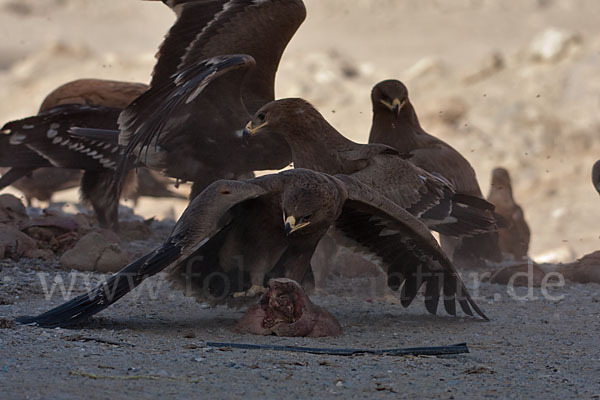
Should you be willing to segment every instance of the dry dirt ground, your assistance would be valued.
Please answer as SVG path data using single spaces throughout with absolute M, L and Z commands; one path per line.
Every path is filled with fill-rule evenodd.
M 5 398 L 57 399 L 176 398 L 212 397 L 229 398 L 303 398 L 310 396 L 321 398 L 486 398 L 598 398 L 600 394 L 600 351 L 598 346 L 600 287 L 594 284 L 565 286 L 546 290 L 518 288 L 511 295 L 505 286 L 485 284 L 470 288 L 492 321 L 486 322 L 468 317 L 430 316 L 418 300 L 407 309 L 369 296 L 373 282 L 366 280 L 340 282 L 326 294 L 314 296 L 313 301 L 329 309 L 339 320 L 344 331 L 342 337 L 317 339 L 266 337 L 234 334 L 231 330 L 243 311 L 220 307 L 209 309 L 171 289 L 159 276 L 107 310 L 82 329 L 44 329 L 26 326 L 11 326 L 5 319 L 19 314 L 41 312 L 61 302 L 60 290 L 47 302 L 44 295 L 55 280 L 52 266 L 30 265 L 25 261 L 18 265 L 5 261 L 1 274 L 3 299 L 0 311 L 7 328 L 0 331 L 0 381 Z M 262 350 L 236 350 L 206 346 L 210 341 L 338 348 L 387 349 L 400 347 L 435 346 L 467 342 L 471 353 L 444 357 L 346 356 L 303 354 Z M 80 294 L 86 277 L 93 284 L 98 277 L 80 274 L 75 281 L 74 292 Z M 67 272 L 60 275 L 68 288 L 71 281 Z M 341 296 L 350 286 L 355 293 L 352 297 Z M 39 278 L 40 268 L 47 286 L 45 290 Z
M 23 259 L 19 262 L 0 261 L 0 398 L 66 399 L 91 398 L 289 397 L 532 398 L 600 398 L 599 285 L 570 284 L 543 292 L 539 289 L 519 289 L 511 296 L 506 287 L 468 280 L 491 321 L 428 315 L 419 302 L 406 309 L 376 297 L 368 281 L 341 281 L 313 298 L 337 316 L 345 332 L 341 338 L 307 339 L 243 336 L 230 332 L 243 310 L 208 309 L 174 291 L 159 278 L 101 314 L 83 330 L 49 330 L 11 325 L 13 316 L 40 312 L 63 301 L 58 292 L 47 301 L 41 277 L 52 283 L 59 272 L 67 283 L 69 278 L 57 263 Z M 370 124 L 370 88 L 381 79 L 398 78 L 406 83 L 425 128 L 448 141 L 467 156 L 477 171 L 483 191 L 487 191 L 491 168 L 502 164 L 513 176 L 515 192 L 532 229 L 531 257 L 540 261 L 569 261 L 599 248 L 598 198 L 590 183 L 590 167 L 600 156 L 600 144 L 596 139 L 600 125 L 600 83 L 597 73 L 600 62 L 600 3 L 594 0 L 525 0 L 518 2 L 475 0 L 306 0 L 308 17 L 284 55 L 277 83 L 277 97 L 301 96 L 314 103 L 339 130 L 357 141 L 366 141 Z M 85 76 L 148 82 L 157 45 L 175 17 L 161 3 L 130 0 L 0 0 L 0 122 L 32 115 L 47 92 L 65 82 Z M 447 357 L 333 356 L 254 350 L 231 350 L 206 347 L 208 341 L 296 345 L 318 347 L 390 348 L 468 343 L 471 353 Z M 144 201 L 136 211 L 144 216 L 177 217 L 186 202 Z M 79 275 L 73 291 L 81 293 L 85 279 L 96 281 L 100 275 Z M 73 190 L 56 200 L 75 199 Z M 148 288 L 159 288 L 151 297 Z

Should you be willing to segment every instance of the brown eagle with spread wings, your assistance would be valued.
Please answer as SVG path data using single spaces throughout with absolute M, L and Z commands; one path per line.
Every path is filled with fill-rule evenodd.
M 213 304 L 227 303 L 241 293 L 254 295 L 253 288 L 265 285 L 270 278 L 282 276 L 300 282 L 310 269 L 310 259 L 317 244 L 331 226 L 335 226 L 348 242 L 377 259 L 388 276 L 388 284 L 394 290 L 400 289 L 401 303 L 407 308 L 424 285 L 425 305 L 428 311 L 435 314 L 441 297 L 447 313 L 456 315 L 456 301 L 465 314 L 472 315 L 474 310 L 481 318 L 488 319 L 470 296 L 458 273 L 425 225 L 408 212 L 358 180 L 346 175 L 333 176 L 304 169 L 296 169 L 244 181 L 217 181 L 208 187 L 191 202 L 162 246 L 128 265 L 97 288 L 43 314 L 33 317 L 20 317 L 19 322 L 47 327 L 66 326 L 79 322 L 108 307 L 137 286 L 145 279 L 167 268 L 172 279 L 187 290 L 188 294 Z

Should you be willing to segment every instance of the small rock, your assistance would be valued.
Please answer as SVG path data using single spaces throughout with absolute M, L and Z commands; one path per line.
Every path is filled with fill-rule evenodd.
M 566 279 L 573 282 L 582 283 L 600 283 L 600 250 L 586 255 L 572 263 L 558 266 L 557 271 L 561 273 L 564 277 Z
M 102 233 L 96 232 L 91 232 L 81 238 L 73 248 L 65 252 L 60 260 L 63 267 L 68 270 L 73 269 L 106 273 L 118 271 L 129 262 L 129 257 L 120 247 L 117 243 L 109 241 Z
M 472 84 L 486 79 L 494 75 L 500 71 L 505 68 L 505 63 L 504 58 L 500 52 L 494 52 L 484 59 L 482 64 L 479 69 L 469 74 L 463 78 L 463 82 L 467 84 Z
M 96 271 L 104 273 L 116 272 L 128 264 L 129 258 L 127 254 L 116 244 L 110 244 L 102 253 L 100 257 L 97 262 Z
M 146 240 L 150 238 L 152 234 L 151 226 L 155 219 L 149 219 L 144 221 L 124 221 L 120 222 L 120 228 L 119 235 L 121 239 L 127 241 L 142 240 Z
M 46 260 L 51 260 L 55 258 L 55 254 L 51 250 L 45 249 L 41 249 L 37 248 L 39 249 L 34 249 L 27 251 L 24 255 L 28 258 L 34 258 Z
M 118 243 L 120 242 L 120 238 L 118 234 L 113 231 L 109 229 L 100 228 L 96 228 L 92 231 L 99 234 L 108 242 L 111 243 Z
M 183 337 L 186 338 L 196 338 L 196 333 L 193 331 L 189 331 L 185 333 Z
M 493 273 L 489 280 L 492 283 L 507 285 L 511 284 L 514 286 L 527 286 L 540 287 L 542 284 L 546 274 L 536 263 L 520 263 L 522 264 L 513 265 L 502 268 Z
M 90 229 L 94 226 L 93 217 L 91 217 L 85 214 L 80 213 L 70 216 L 75 220 L 79 227 L 78 233 L 83 234 L 89 232 Z
M 542 264 L 549 263 L 553 264 L 562 263 L 567 263 L 572 262 L 575 258 L 575 254 L 574 250 L 570 247 L 565 245 L 544 253 L 538 254 L 532 257 L 537 263 Z
M 2 194 L 0 197 L 0 223 L 7 223 L 13 225 L 17 225 L 23 222 L 28 220 L 26 209 L 22 202 L 16 197 L 10 194 Z
M 418 61 L 414 64 L 405 72 L 403 81 L 409 81 L 414 79 L 421 78 L 429 76 L 433 76 L 437 77 L 442 76 L 446 73 L 446 67 L 440 59 L 436 57 L 427 57 Z
M 2 317 L 1 319 L 0 317 L 0 329 L 15 329 L 16 325 L 13 319 L 6 318 Z
M 573 33 L 553 28 L 549 28 L 535 37 L 530 46 L 529 49 L 530 56 L 532 60 L 540 62 L 557 62 L 564 58 L 572 48 L 579 44 L 582 40 L 580 35 Z
M 11 258 L 18 261 L 22 256 L 26 256 L 27 253 L 36 249 L 37 249 L 36 241 L 29 236 L 10 225 L 4 224 L 0 224 L 0 259 L 7 258 Z
M 5 297 L 0 295 L 0 305 L 9 305 L 14 304 L 14 302 L 11 298 Z
M 469 375 L 478 374 L 495 374 L 494 370 L 487 366 L 475 366 L 477 367 L 473 367 L 466 369 L 468 370 L 463 371 L 463 374 Z
M 33 226 L 24 230 L 26 234 L 32 238 L 38 241 L 43 242 L 50 242 L 58 235 L 50 228 Z
M 79 225 L 74 218 L 69 216 L 48 214 L 45 214 L 38 217 L 32 219 L 23 224 L 21 227 L 22 231 L 32 227 L 42 227 L 55 228 L 62 231 L 62 233 L 72 231 L 76 231 L 79 229 Z
M 45 209 L 43 214 L 21 224 L 21 230 L 37 241 L 39 247 L 45 249 L 61 254 L 72 247 L 80 237 L 80 225 L 74 217 L 66 214 L 59 210 L 53 209 Z
M 66 232 L 59 228 L 50 226 L 49 227 L 34 226 L 26 229 L 27 235 L 36 240 L 39 247 L 56 253 L 61 254 L 66 250 L 71 249 L 80 237 L 79 234 L 73 231 Z

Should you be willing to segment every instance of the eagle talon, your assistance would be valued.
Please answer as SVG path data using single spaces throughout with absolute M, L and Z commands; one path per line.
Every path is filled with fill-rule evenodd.
M 256 285 L 252 285 L 249 289 L 245 291 L 235 292 L 233 295 L 234 298 L 247 297 L 254 297 L 258 295 L 261 295 L 268 291 L 268 289 L 262 286 Z

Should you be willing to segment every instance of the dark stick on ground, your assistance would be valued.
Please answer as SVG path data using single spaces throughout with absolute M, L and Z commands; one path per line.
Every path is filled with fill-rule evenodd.
M 447 346 L 440 346 L 405 348 L 386 349 L 372 350 L 374 349 L 330 348 L 317 348 L 293 346 L 277 345 L 244 344 L 236 343 L 213 342 L 206 342 L 206 346 L 211 347 L 256 350 L 263 350 L 282 351 L 332 355 L 347 356 L 361 355 L 365 354 L 378 355 L 401 356 L 409 355 L 416 356 L 428 355 L 433 356 L 469 353 L 469 349 L 465 343 L 456 344 Z

